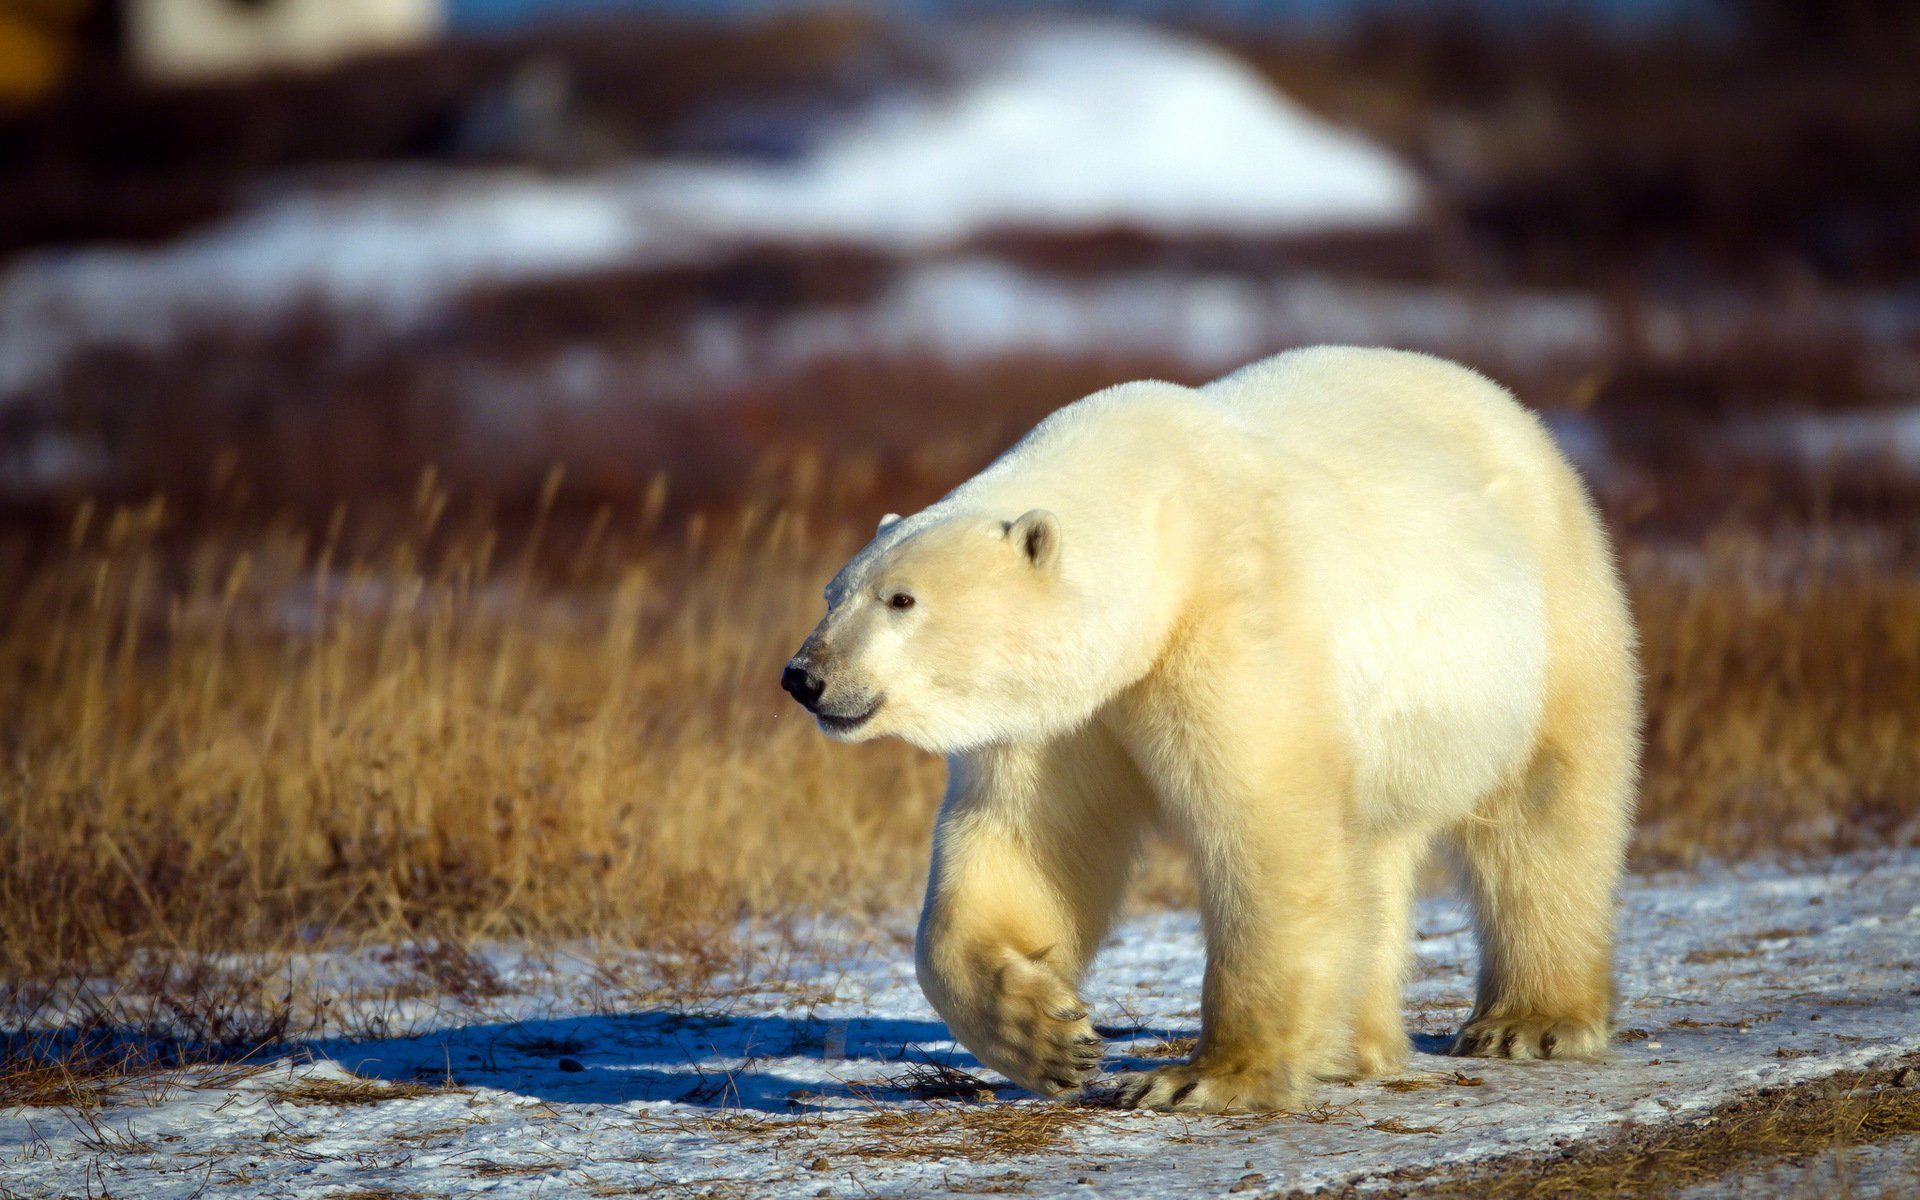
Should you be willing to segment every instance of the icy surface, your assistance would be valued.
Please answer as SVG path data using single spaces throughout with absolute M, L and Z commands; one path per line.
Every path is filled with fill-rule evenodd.
M 1751 1086 L 1808 1080 L 1920 1049 L 1914 956 L 1920 953 L 1920 855 L 1798 873 L 1773 869 L 1630 885 L 1622 910 L 1620 1038 L 1611 1064 L 1513 1063 L 1442 1058 L 1433 1053 L 1468 1006 L 1472 951 L 1460 910 L 1450 902 L 1428 901 L 1418 919 L 1420 966 L 1406 1008 L 1420 1048 L 1401 1083 L 1325 1084 L 1315 1113 L 1281 1117 L 1189 1117 L 1123 1113 L 1036 1100 L 988 1075 L 997 1098 L 919 1099 L 908 1078 L 929 1063 L 978 1070 L 929 1011 L 914 985 L 905 927 L 847 941 L 819 934 L 821 953 L 789 961 L 776 983 L 749 979 L 696 1006 L 657 1004 L 598 1012 L 585 972 L 522 973 L 509 950 L 497 955 L 514 993 L 461 1013 L 395 1013 L 409 1036 L 325 1041 L 253 1078 L 180 1091 L 156 1104 L 113 1107 L 91 1122 L 46 1108 L 0 1112 L 0 1192 L 47 1194 L 318 1196 L 351 1186 L 424 1194 L 569 1195 L 652 1188 L 775 1196 L 916 1196 L 988 1189 L 1101 1196 L 1218 1195 L 1309 1187 L 1597 1139 L 1624 1124 L 1684 1120 Z M 1191 915 L 1165 912 L 1127 920 L 1104 951 L 1087 989 L 1117 1067 L 1145 1065 L 1197 1029 L 1202 947 Z M 290 1083 L 347 1079 L 347 1072 L 384 1080 L 453 1082 L 447 1089 L 372 1105 L 301 1105 L 285 1097 Z
M 731 244 L 831 240 L 900 250 L 944 244 L 999 229 L 1127 226 L 1148 231 L 1270 234 L 1405 222 L 1415 213 L 1420 195 L 1415 177 L 1386 152 L 1305 112 L 1223 51 L 1167 32 L 1108 22 L 1054 20 L 968 36 L 956 49 L 958 82 L 941 93 L 889 101 L 830 132 L 810 154 L 788 163 L 684 161 L 634 165 L 572 179 L 502 171 L 393 170 L 356 183 L 294 187 L 212 227 L 157 249 L 94 248 L 29 255 L 0 277 L 0 397 L 43 379 L 77 346 L 100 342 L 154 344 L 216 319 L 270 320 L 305 302 L 411 320 L 457 290 L 477 283 L 559 275 L 584 269 L 693 261 Z

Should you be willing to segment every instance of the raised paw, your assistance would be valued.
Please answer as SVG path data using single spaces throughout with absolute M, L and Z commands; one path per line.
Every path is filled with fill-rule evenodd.
M 1284 1070 L 1259 1072 L 1211 1069 L 1202 1065 L 1187 1063 L 1117 1076 L 1114 1100 L 1120 1107 L 1171 1112 L 1263 1112 L 1296 1110 L 1303 1107 L 1303 1096 Z
M 1081 1088 L 1098 1074 L 1104 1048 L 1103 1040 L 1093 1031 L 1087 1010 L 1064 979 L 1043 963 L 1020 956 L 1003 967 L 996 978 L 990 1011 L 984 1016 L 981 1045 L 967 1044 L 985 1064 L 1003 1073 L 1023 1087 L 1052 1097 Z
M 1596 1061 L 1606 1057 L 1608 1034 L 1605 1022 L 1588 1019 L 1529 1016 L 1486 1016 L 1472 1019 L 1455 1035 L 1446 1052 L 1454 1056 L 1500 1058 L 1516 1060 L 1561 1059 Z

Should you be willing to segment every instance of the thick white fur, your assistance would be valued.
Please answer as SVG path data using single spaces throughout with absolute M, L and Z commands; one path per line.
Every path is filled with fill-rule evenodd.
M 1332 346 L 1278 355 L 1196 390 L 1153 381 L 1116 386 L 1057 412 L 991 466 L 921 514 L 891 519 L 828 588 L 830 611 L 795 660 L 824 680 L 822 723 L 847 740 L 892 734 L 951 758 L 916 958 L 924 991 L 963 1044 L 1020 1084 L 1053 1094 L 1091 1080 L 1100 1051 L 1075 988 L 1107 927 L 1144 829 L 1155 823 L 1181 838 L 1195 860 L 1209 946 L 1200 1040 L 1190 1063 L 1123 1078 L 1125 1103 L 1190 1111 L 1297 1107 L 1315 1078 L 1393 1072 L 1409 1050 L 1400 1007 L 1414 885 L 1431 846 L 1445 844 L 1473 903 L 1482 961 L 1476 1007 L 1452 1045 L 1456 1053 L 1525 1057 L 1598 1057 L 1608 1042 L 1612 901 L 1631 815 L 1639 723 L 1635 637 L 1609 547 L 1587 495 L 1549 436 L 1505 391 L 1465 368 L 1423 355 Z

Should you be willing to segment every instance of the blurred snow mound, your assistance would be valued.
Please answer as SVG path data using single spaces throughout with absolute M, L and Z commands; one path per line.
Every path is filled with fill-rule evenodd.
M 853 122 L 806 161 L 779 168 L 691 168 L 664 180 L 696 212 L 723 228 L 907 243 L 954 240 L 993 229 L 1123 225 L 1168 232 L 1216 230 L 1262 233 L 1401 223 L 1415 215 L 1421 191 L 1413 175 L 1381 148 L 1316 118 L 1277 92 L 1241 62 L 1208 45 L 1145 27 L 1092 21 L 1038 24 L 972 39 L 960 49 L 971 69 L 954 93 L 894 105 Z
M 1130 226 L 1154 231 L 1274 234 L 1405 221 L 1420 204 L 1416 179 L 1386 152 L 1308 115 L 1227 54 L 1189 39 L 1143 27 L 1082 19 L 962 34 L 953 47 L 959 81 L 950 89 L 886 103 L 827 133 L 813 155 L 787 164 L 700 161 L 642 164 L 561 180 L 525 172 L 394 169 L 353 185 L 295 188 L 206 230 L 157 249 L 89 248 L 31 255 L 0 277 L 0 397 L 56 373 L 68 353 L 91 342 L 162 344 L 210 318 L 271 320 L 301 301 L 376 311 L 391 321 L 416 317 L 464 286 L 603 268 L 697 260 L 736 242 L 839 240 L 897 249 L 932 247 L 998 229 Z

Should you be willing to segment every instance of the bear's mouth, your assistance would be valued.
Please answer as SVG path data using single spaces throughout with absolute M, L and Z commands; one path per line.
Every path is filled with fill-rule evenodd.
M 882 696 L 876 698 L 863 712 L 850 715 L 841 715 L 822 712 L 816 712 L 816 718 L 820 725 L 830 731 L 838 733 L 848 732 L 858 728 L 872 718 L 886 698 Z

